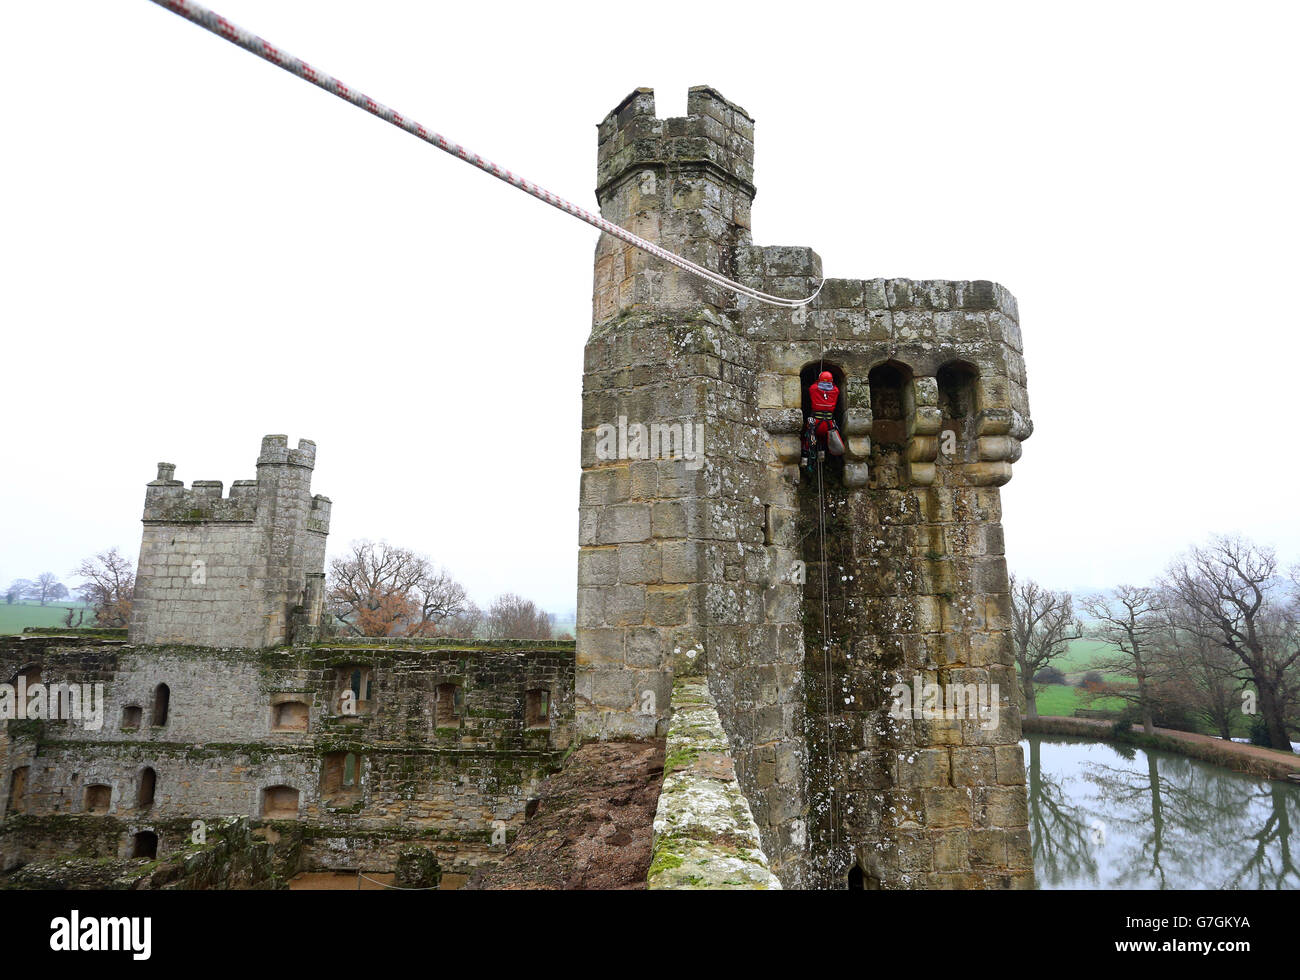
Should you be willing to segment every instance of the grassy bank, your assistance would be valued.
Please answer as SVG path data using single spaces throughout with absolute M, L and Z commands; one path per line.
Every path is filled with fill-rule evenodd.
M 1026 734 L 1069 735 L 1114 742 L 1179 754 L 1237 771 L 1265 778 L 1284 779 L 1291 773 L 1300 772 L 1300 757 L 1293 753 L 1220 740 L 1212 737 L 1157 728 L 1156 734 L 1148 736 L 1139 729 L 1124 729 L 1107 722 L 1087 719 L 1056 717 L 1039 717 L 1022 719 L 1022 730 Z

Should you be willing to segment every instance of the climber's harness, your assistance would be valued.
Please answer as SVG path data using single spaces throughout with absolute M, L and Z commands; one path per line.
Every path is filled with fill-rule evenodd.
M 802 441 L 802 462 L 805 467 L 812 469 L 820 449 L 817 428 L 819 422 L 827 423 L 826 441 L 827 447 L 832 454 L 838 456 L 843 454 L 844 450 L 842 438 L 839 434 L 833 411 L 812 411 L 808 418 Z

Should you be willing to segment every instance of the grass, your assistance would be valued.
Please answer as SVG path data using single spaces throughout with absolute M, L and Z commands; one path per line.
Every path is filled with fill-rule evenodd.
M 1100 697 L 1089 699 L 1084 697 L 1086 691 L 1073 685 L 1100 660 L 1114 656 L 1115 647 L 1102 641 L 1086 639 L 1077 639 L 1070 642 L 1066 652 L 1050 664 L 1065 673 L 1069 684 L 1036 684 L 1038 713 L 1043 716 L 1074 717 L 1078 708 L 1107 711 L 1121 711 L 1127 702 L 1121 697 Z M 1101 671 L 1103 679 L 1109 683 L 1132 683 L 1132 678 L 1122 672 Z
M 1093 664 L 1101 659 L 1113 657 L 1117 652 L 1113 646 L 1102 641 L 1085 639 L 1077 639 L 1070 642 L 1066 653 L 1052 661 L 1052 665 L 1063 671 L 1071 681 L 1075 681 L 1084 673 L 1093 668 Z M 1101 671 L 1103 678 L 1108 681 L 1117 681 L 1131 679 L 1122 672 Z
M 1049 716 L 1073 717 L 1077 708 L 1118 711 L 1126 707 L 1126 701 L 1119 697 L 1100 697 L 1089 700 L 1082 697 L 1085 692 L 1081 689 L 1071 686 L 1055 684 L 1037 685 L 1036 700 L 1039 714 Z
M 0 602 L 0 635 L 20 633 L 27 627 L 63 627 L 63 619 L 69 607 L 78 610 L 85 609 L 86 619 L 81 625 L 85 627 L 95 626 L 93 614 L 89 608 L 76 601 L 50 602 L 44 606 L 31 602 L 18 602 L 11 604 Z M 74 626 L 76 622 L 74 613 Z

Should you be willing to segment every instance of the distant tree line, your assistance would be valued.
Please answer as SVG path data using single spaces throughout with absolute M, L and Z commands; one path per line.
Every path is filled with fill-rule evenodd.
M 1300 567 L 1281 572 L 1274 550 L 1240 537 L 1218 536 L 1176 558 L 1161 578 L 1147 585 L 1120 585 L 1110 590 L 1081 597 L 1079 606 L 1087 625 L 1074 611 L 1074 597 L 1012 576 L 1013 639 L 1027 717 L 1037 717 L 1035 682 L 1052 682 L 1062 672 L 1051 663 L 1065 653 L 1071 640 L 1083 637 L 1104 642 L 1113 652 L 1093 660 L 1090 669 L 1130 677 L 1132 682 L 1088 685 L 1091 692 L 1124 699 L 1130 715 L 1150 734 L 1157 723 L 1180 728 L 1206 728 L 1228 739 L 1236 722 L 1246 715 L 1253 742 L 1289 750 L 1291 733 L 1300 729 Z
M 53 572 L 45 572 L 33 579 L 19 578 L 12 581 L 5 592 L 5 602 L 9 604 L 25 601 L 35 601 L 44 606 L 50 603 L 66 599 L 71 595 L 70 591 Z

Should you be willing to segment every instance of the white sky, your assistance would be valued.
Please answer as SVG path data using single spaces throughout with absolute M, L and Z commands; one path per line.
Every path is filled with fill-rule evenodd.
M 1242 531 L 1300 558 L 1294 422 L 1300 359 L 1296 303 L 1298 6 L 1279 3 L 964 4 L 448 3 L 213 0 L 217 11 L 370 95 L 579 204 L 594 208 L 595 123 L 636 85 L 656 87 L 660 117 L 683 114 L 687 86 L 710 83 L 757 117 L 755 243 L 813 245 L 831 277 L 995 278 L 1020 300 L 1035 431 L 1003 497 L 1011 567 L 1060 588 L 1149 578 L 1179 549 L 1213 531 Z M 423 549 L 459 576 L 481 603 L 510 588 L 561 612 L 574 606 L 582 349 L 589 330 L 594 231 L 142 0 L 9 4 L 0 50 L 4 91 L 0 263 L 4 429 L 0 487 L 0 580 L 70 570 L 82 556 L 114 545 L 137 553 L 144 488 L 159 459 L 176 463 L 178 480 L 251 478 L 261 435 L 277 431 L 319 442 L 315 490 L 334 498 L 332 552 L 360 536 Z

